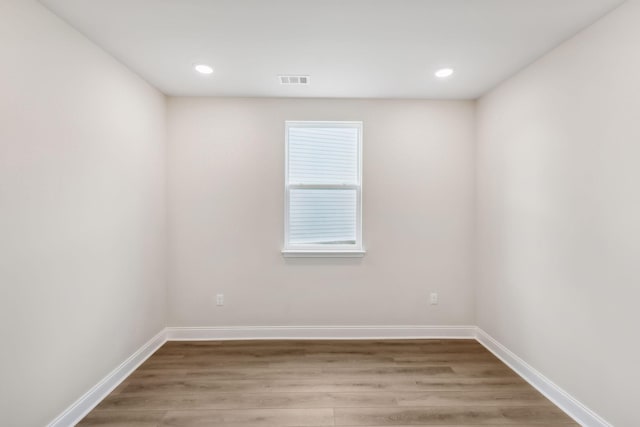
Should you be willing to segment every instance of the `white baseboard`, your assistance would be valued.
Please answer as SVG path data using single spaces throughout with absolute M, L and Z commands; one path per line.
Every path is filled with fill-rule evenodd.
M 588 408 L 565 391 L 532 367 L 480 328 L 477 328 L 477 334 L 476 339 L 484 346 L 530 384 L 581 425 L 585 427 L 611 427 L 613 426 Z
M 265 327 L 259 326 L 236 326 L 232 327 L 167 327 L 167 340 L 242 340 L 281 339 L 436 339 L 440 338 L 453 339 L 474 339 L 476 327 L 472 326 L 269 326 Z
M 145 344 L 119 366 L 111 372 L 50 423 L 49 422 L 48 427 L 67 427 L 74 426 L 94 408 L 114 389 L 159 348 L 166 342 L 165 331 L 164 329 Z
M 474 326 L 281 326 L 261 327 L 234 326 L 230 327 L 167 327 L 150 340 L 50 423 L 47 427 L 65 427 L 74 426 L 95 407 L 139 366 L 167 341 L 228 340 L 309 339 L 475 339 L 510 367 L 524 379 L 580 424 L 586 427 L 613 427 L 609 423 L 582 404 L 482 330 Z

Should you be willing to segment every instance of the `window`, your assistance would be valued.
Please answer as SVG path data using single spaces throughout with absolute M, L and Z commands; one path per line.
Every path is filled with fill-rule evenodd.
M 364 254 L 362 243 L 361 206 L 362 146 L 362 122 L 297 122 L 287 121 L 286 127 L 285 188 L 285 246 L 283 252 L 286 256 L 360 256 Z

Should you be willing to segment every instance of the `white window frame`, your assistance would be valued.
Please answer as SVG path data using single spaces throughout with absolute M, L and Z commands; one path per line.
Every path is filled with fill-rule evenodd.
M 284 209 L 285 213 L 284 224 L 284 248 L 281 253 L 287 257 L 362 257 L 365 253 L 362 238 L 362 157 L 363 121 L 285 121 L 285 186 L 284 190 L 285 198 Z M 358 167 L 357 184 L 321 184 L 295 183 L 289 182 L 289 128 L 312 128 L 339 127 L 358 128 Z M 310 188 L 323 189 L 356 189 L 356 244 L 330 245 L 320 245 L 316 244 L 304 245 L 289 245 L 289 219 L 290 189 L 308 189 Z

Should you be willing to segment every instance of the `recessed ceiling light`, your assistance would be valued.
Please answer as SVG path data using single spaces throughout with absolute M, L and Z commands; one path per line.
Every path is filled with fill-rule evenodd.
M 445 78 L 450 77 L 454 72 L 454 70 L 450 68 L 444 68 L 440 69 L 435 72 L 435 76 L 442 79 Z
M 204 64 L 196 64 L 195 66 L 194 64 L 194 69 L 198 72 L 205 75 L 212 74 L 214 70 L 211 66 Z

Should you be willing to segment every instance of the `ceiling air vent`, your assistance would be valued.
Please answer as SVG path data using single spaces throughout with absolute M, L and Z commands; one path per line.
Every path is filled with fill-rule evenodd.
M 309 76 L 291 75 L 281 75 L 280 77 L 279 75 L 280 83 L 283 85 L 308 85 L 310 80 Z

